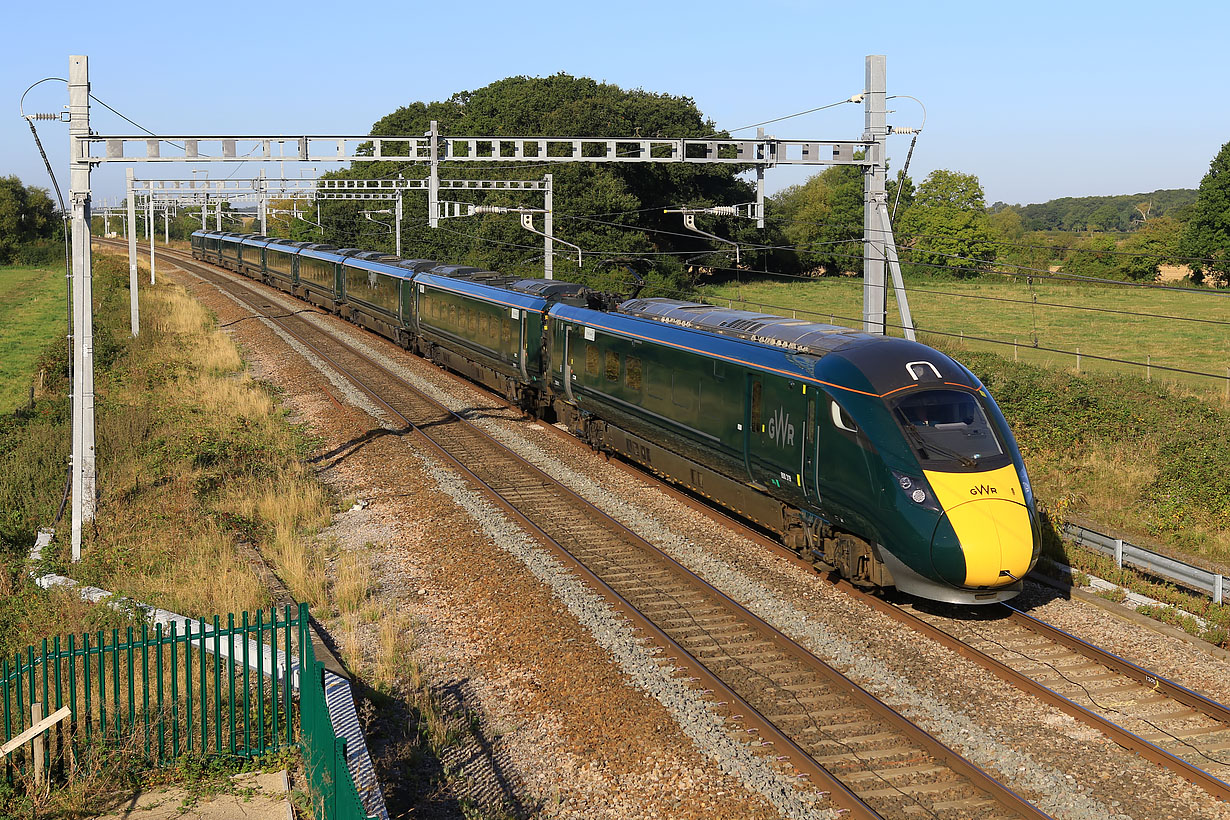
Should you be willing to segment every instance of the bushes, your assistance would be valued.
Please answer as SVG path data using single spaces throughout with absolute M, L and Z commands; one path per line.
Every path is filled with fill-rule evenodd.
M 1123 475 L 1118 487 L 1102 487 L 1107 496 L 1135 488 L 1135 492 L 1120 500 L 1127 521 L 1134 517 L 1147 532 L 1177 538 L 1180 545 L 1199 552 L 1221 552 L 1212 542 L 1225 541 L 1230 528 L 1230 411 L 1213 401 L 1180 394 L 1164 385 L 1126 376 L 1078 375 L 1010 362 L 993 354 L 966 352 L 959 356 L 982 379 L 1001 406 L 1016 435 L 1029 465 L 1044 474 L 1050 471 L 1104 469 L 1112 476 Z M 1081 487 L 1070 477 L 1056 484 L 1072 490 Z

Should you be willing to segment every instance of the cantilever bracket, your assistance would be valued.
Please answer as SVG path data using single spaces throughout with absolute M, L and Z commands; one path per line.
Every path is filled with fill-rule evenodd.
M 545 237 L 576 250 L 578 255 L 578 266 L 582 266 L 582 249 L 576 245 L 548 234 L 535 228 L 533 224 L 533 215 L 535 211 L 521 212 L 521 224 L 524 229 L 535 234 Z
M 740 247 L 738 243 L 709 232 L 697 228 L 695 222 L 696 213 L 714 213 L 719 209 L 698 209 L 696 210 L 668 210 L 667 213 L 675 212 L 682 213 L 685 228 L 693 232 L 721 243 L 735 247 L 736 264 L 740 263 Z M 728 215 L 734 215 L 733 211 Z

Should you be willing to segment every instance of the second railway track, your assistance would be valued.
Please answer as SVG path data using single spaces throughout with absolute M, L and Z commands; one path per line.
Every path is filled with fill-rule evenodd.
M 460 417 L 315 324 L 276 308 L 258 285 L 174 253 L 175 263 L 222 287 L 309 348 L 471 478 L 567 562 L 572 564 L 667 653 L 667 661 L 726 703 L 728 723 L 773 756 L 789 763 L 829 793 L 833 804 L 857 817 L 1044 818 L 1032 805 L 653 546 Z

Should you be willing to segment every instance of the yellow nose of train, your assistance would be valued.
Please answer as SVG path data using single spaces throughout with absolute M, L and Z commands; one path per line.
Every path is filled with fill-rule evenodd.
M 1026 500 L 1015 468 L 1009 465 L 1000 469 L 983 472 L 924 472 L 944 513 L 938 523 L 932 539 L 932 561 L 937 573 L 949 583 L 970 588 L 992 588 L 1014 583 L 1029 571 L 1034 552 L 1034 535 Z

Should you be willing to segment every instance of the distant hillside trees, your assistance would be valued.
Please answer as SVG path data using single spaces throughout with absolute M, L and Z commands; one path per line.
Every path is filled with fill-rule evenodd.
M 45 189 L 25 185 L 14 175 L 0 178 L 0 264 L 24 263 L 33 264 L 46 262 L 48 257 L 57 258 L 62 254 L 59 245 L 50 241 L 61 234 L 62 222 L 56 215 L 55 205 Z
M 1220 149 L 1211 163 L 1209 171 L 1203 178 L 1179 245 L 1180 255 L 1193 258 L 1188 264 L 1196 281 L 1210 280 L 1221 287 L 1230 286 L 1230 141 Z
M 991 207 L 992 213 L 1008 209 L 1015 210 L 1021 215 L 1023 228 L 1027 231 L 1109 232 L 1129 230 L 1148 219 L 1161 216 L 1178 216 L 1178 212 L 1195 201 L 1196 192 L 1189 189 L 1168 189 L 1146 193 L 1112 196 L 1064 197 L 1037 204 L 1017 205 L 996 202 Z

